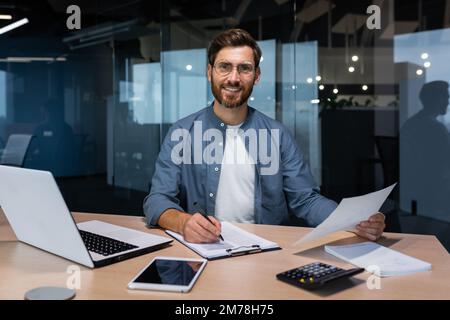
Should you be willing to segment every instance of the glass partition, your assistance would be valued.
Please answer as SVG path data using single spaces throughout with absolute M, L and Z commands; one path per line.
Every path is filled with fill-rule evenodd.
M 284 124 L 292 133 L 324 195 L 335 200 L 374 191 L 395 182 L 400 183 L 381 210 L 387 215 L 387 231 L 434 234 L 450 248 L 448 199 L 450 175 L 448 94 L 449 68 L 447 62 L 450 43 L 450 6 L 448 1 L 428 0 L 343 1 L 309 0 L 108 1 L 80 2 L 82 25 L 81 30 L 69 30 L 66 25 L 67 15 L 65 2 L 38 0 L 34 1 L 12 1 L 14 6 L 0 6 L 0 14 L 12 16 L 11 20 L 0 20 L 0 29 L 25 17 L 28 23 L 0 35 L 0 163 L 52 171 L 70 209 L 78 211 L 142 215 L 142 202 L 149 189 L 161 143 L 169 127 L 178 120 L 209 105 L 214 99 L 206 76 L 208 43 L 216 35 L 229 28 L 244 28 L 257 40 L 263 52 L 261 63 L 262 80 L 255 88 L 249 100 L 251 106 Z M 379 5 L 379 21 L 366 11 L 370 5 Z

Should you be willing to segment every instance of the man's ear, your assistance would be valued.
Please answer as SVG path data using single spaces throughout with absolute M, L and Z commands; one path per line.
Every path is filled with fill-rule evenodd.
M 209 82 L 211 82 L 211 78 L 212 68 L 211 64 L 208 64 L 207 73 L 207 77 Z
M 259 83 L 261 74 L 260 67 L 258 66 L 256 70 L 255 75 L 254 85 L 258 84 Z

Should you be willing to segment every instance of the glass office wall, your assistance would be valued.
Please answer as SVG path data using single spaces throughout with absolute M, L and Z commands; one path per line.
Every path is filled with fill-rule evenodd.
M 398 181 L 399 185 L 383 208 L 390 231 L 434 234 L 449 248 L 448 163 L 450 116 L 447 112 L 449 72 L 447 61 L 450 43 L 450 6 L 448 1 L 426 0 L 343 1 L 312 0 L 98 1 L 90 3 L 79 1 L 82 19 L 81 30 L 67 30 L 66 3 L 56 1 L 18 1 L 12 6 L 0 6 L 0 14 L 11 15 L 11 20 L 0 20 L 0 28 L 23 18 L 29 18 L 27 24 L 0 35 L 0 161 L 5 164 L 49 170 L 55 175 L 71 210 L 142 215 L 142 200 L 148 192 L 161 142 L 171 124 L 189 114 L 207 106 L 213 99 L 206 75 L 208 41 L 223 30 L 234 27 L 246 29 L 256 38 L 263 52 L 261 81 L 254 89 L 249 101 L 250 105 L 287 126 L 299 145 L 323 194 L 335 200 L 372 191 Z M 379 7 L 379 15 L 366 12 L 371 4 Z
M 163 94 L 163 114 L 165 123 L 173 123 L 203 108 L 207 105 L 208 95 L 208 88 L 206 74 L 206 49 L 189 49 L 186 50 L 162 51 L 162 58 L 163 82 L 162 90 Z
M 281 96 L 282 114 L 281 121 L 288 127 L 295 138 L 304 154 L 306 161 L 310 164 L 311 170 L 318 183 L 321 183 L 321 170 L 320 137 L 318 112 L 319 108 L 318 91 L 318 84 L 322 80 L 318 70 L 318 47 L 316 41 L 310 42 L 307 41 L 302 43 L 291 43 L 283 44 L 281 48 L 282 69 L 281 73 L 282 85 Z
M 400 202 L 402 210 L 416 213 L 420 216 L 428 217 L 439 221 L 450 222 L 450 200 L 448 196 L 450 192 L 450 142 L 448 131 L 450 127 L 450 117 L 447 111 L 449 100 L 448 85 L 450 81 L 450 75 L 446 66 L 450 49 L 450 28 L 441 30 L 425 31 L 394 36 L 394 60 L 398 66 L 404 68 L 399 89 L 405 99 L 401 100 L 399 111 L 400 131 L 400 181 L 402 182 L 400 190 Z

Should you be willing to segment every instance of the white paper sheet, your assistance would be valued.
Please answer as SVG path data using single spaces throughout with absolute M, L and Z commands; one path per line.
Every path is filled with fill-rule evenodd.
M 325 251 L 345 261 L 353 264 L 359 267 L 364 268 L 369 272 L 371 272 L 378 276 L 384 277 L 408 274 L 430 270 L 432 266 L 430 263 L 417 259 L 383 246 L 373 242 L 364 242 L 362 243 L 338 246 L 325 246 Z
M 244 250 L 248 250 L 251 245 L 258 245 L 263 250 L 279 248 L 278 244 L 268 240 L 264 239 L 242 229 L 228 222 L 222 222 L 222 229 L 221 233 L 225 241 L 220 241 L 216 243 L 204 244 L 191 243 L 184 240 L 183 236 L 170 230 L 165 231 L 167 233 L 199 254 L 203 257 L 209 259 L 230 255 L 226 250 L 229 249 L 237 249 L 241 248 Z
M 337 231 L 353 230 L 358 223 L 367 219 L 378 211 L 397 183 L 378 191 L 361 196 L 349 198 L 345 198 L 341 201 L 336 209 L 331 213 L 329 217 L 309 233 L 294 244 L 295 245 L 303 244 L 322 237 Z

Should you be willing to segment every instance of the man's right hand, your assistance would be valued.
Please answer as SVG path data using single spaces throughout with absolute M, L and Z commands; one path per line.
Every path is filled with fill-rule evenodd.
M 183 234 L 185 240 L 192 243 L 210 243 L 217 242 L 219 236 L 221 232 L 221 224 L 218 220 L 211 216 L 209 216 L 210 221 L 199 213 L 194 214 L 186 217 L 184 223 L 182 234 Z

